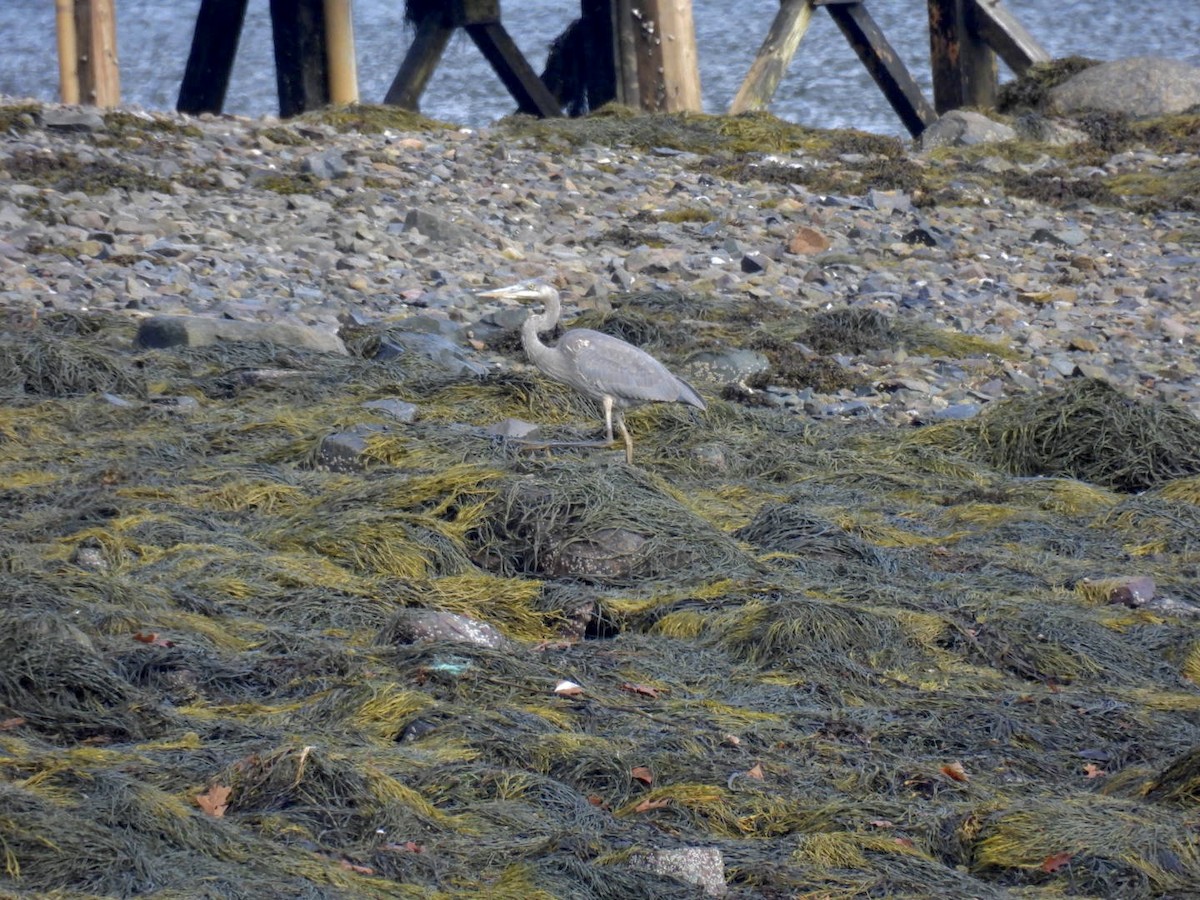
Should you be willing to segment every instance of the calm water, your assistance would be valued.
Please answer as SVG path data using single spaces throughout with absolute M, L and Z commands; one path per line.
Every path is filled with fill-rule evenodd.
M 1177 0 L 1164 4 L 1134 4 L 1100 0 L 1009 0 L 1007 6 L 1054 56 L 1078 54 L 1106 60 L 1135 55 L 1162 55 L 1200 64 L 1200 0 Z M 902 133 L 902 127 L 829 16 L 819 10 L 775 98 L 772 111 L 783 118 L 820 127 L 851 126 L 884 133 Z M 149 108 L 173 109 L 200 0 L 116 0 L 123 101 Z M 732 99 L 778 8 L 777 0 L 693 0 L 705 110 L 721 112 Z M 54 100 L 58 91 L 53 4 L 47 0 L 0 0 L 0 94 Z M 513 110 L 512 101 L 469 39 L 462 36 L 453 39 L 423 98 L 422 111 L 436 118 L 481 126 Z M 367 101 L 381 101 L 413 36 L 402 20 L 403 0 L 356 0 L 354 10 L 361 96 Z M 267 0 L 251 0 L 226 107 L 229 112 L 258 115 L 277 111 Z M 931 98 L 925 4 L 920 0 L 873 0 L 867 6 L 924 91 Z M 567 0 L 510 0 L 502 5 L 505 24 L 536 70 L 541 71 L 548 44 L 578 12 L 578 4 Z M 1141 5 L 1147 10 L 1140 19 L 1135 11 Z

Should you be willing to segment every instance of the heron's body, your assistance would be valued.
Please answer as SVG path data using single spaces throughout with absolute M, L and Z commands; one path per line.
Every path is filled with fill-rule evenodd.
M 545 345 L 538 334 L 555 328 L 561 313 L 559 293 L 547 284 L 524 283 L 485 293 L 481 296 L 523 300 L 540 300 L 546 305 L 543 313 L 529 316 L 522 326 L 522 342 L 530 361 L 547 375 L 600 402 L 604 411 L 607 441 L 613 442 L 613 425 L 615 421 L 625 444 L 627 460 L 632 463 L 632 440 L 624 422 L 624 410 L 649 402 L 681 402 L 703 410 L 707 407 L 694 389 L 651 355 L 621 339 L 590 329 L 567 330 L 554 346 Z

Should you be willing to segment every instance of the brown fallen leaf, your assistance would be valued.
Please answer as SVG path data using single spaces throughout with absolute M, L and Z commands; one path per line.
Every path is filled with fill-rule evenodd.
M 970 776 L 966 772 L 961 762 L 955 761 L 940 767 L 940 771 L 948 777 L 958 782 L 966 782 L 970 780 Z
M 765 776 L 761 763 L 756 763 L 751 769 L 746 772 L 747 776 L 759 780 L 763 780 Z
M 170 648 L 174 646 L 174 642 L 160 638 L 158 634 L 153 632 L 142 632 L 138 631 L 133 635 L 133 639 L 140 642 L 152 645 Z
M 653 783 L 653 775 L 650 769 L 644 766 L 636 766 L 631 769 L 631 776 L 636 780 L 648 786 Z
M 19 717 L 13 717 L 0 721 L 0 731 L 4 731 L 11 730 L 26 724 L 27 719 L 17 716 Z
M 375 870 L 371 867 L 350 862 L 349 860 L 343 859 L 340 862 L 341 867 L 350 871 L 363 875 L 375 875 Z
M 659 689 L 646 685 L 626 682 L 620 685 L 620 689 L 628 692 L 644 696 L 653 699 L 657 699 L 659 695 Z
M 1041 869 L 1047 873 L 1052 873 L 1069 864 L 1073 857 L 1073 853 L 1065 851 L 1045 857 L 1041 865 Z
M 870 820 L 869 824 L 874 827 L 884 829 L 890 829 L 895 827 L 894 823 L 888 820 L 878 819 Z
M 1086 763 L 1083 768 L 1085 774 L 1088 779 L 1093 779 L 1105 776 L 1109 773 L 1098 765 L 1094 763 Z
M 639 803 L 635 808 L 635 812 L 644 812 L 669 806 L 671 801 L 668 797 L 655 800 L 647 799 Z
M 424 846 L 410 840 L 402 843 L 389 842 L 382 845 L 380 849 L 390 852 L 406 852 L 418 854 L 425 852 Z
M 196 804 L 207 814 L 214 817 L 223 817 L 227 809 L 231 788 L 226 786 L 214 785 L 206 792 L 195 797 Z

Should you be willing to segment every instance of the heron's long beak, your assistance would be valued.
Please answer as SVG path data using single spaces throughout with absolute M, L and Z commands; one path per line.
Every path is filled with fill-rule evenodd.
M 483 298 L 497 298 L 502 299 L 509 298 L 528 290 L 528 285 L 523 282 L 515 284 L 480 292 L 476 295 Z

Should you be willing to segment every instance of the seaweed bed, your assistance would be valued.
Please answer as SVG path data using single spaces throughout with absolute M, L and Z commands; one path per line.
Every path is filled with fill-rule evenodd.
M 1172 409 L 1123 400 L 1101 382 L 1074 381 L 1064 395 L 1003 401 L 977 420 L 908 431 L 804 423 L 794 416 L 713 399 L 701 418 L 674 406 L 635 413 L 639 466 L 596 449 L 527 453 L 475 426 L 513 415 L 578 422 L 594 414 L 579 399 L 538 377 L 437 378 L 412 363 L 304 353 L 261 344 L 142 351 L 124 316 L 61 314 L 9 321 L 0 342 L 0 582 L 0 839 L 3 891 L 53 897 L 691 897 L 703 893 L 671 853 L 719 851 L 731 896 L 1182 896 L 1200 882 L 1200 638 L 1188 613 L 1200 598 L 1200 424 Z M 362 458 L 336 472 L 318 464 L 328 434 L 368 425 Z M 420 402 L 421 421 L 403 426 L 362 404 L 387 397 Z M 1160 608 L 1129 587 L 1130 576 L 1149 577 L 1178 607 Z

